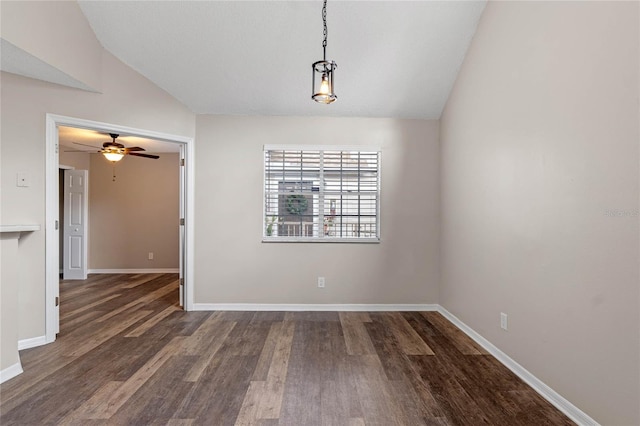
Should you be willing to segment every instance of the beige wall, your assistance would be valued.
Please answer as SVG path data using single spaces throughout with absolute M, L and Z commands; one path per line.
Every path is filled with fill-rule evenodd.
M 439 298 L 442 305 L 579 408 L 604 425 L 640 425 L 638 405 L 640 398 L 638 223 L 639 15 L 637 2 L 489 2 L 441 120 L 442 166 L 442 279 Z M 499 326 L 500 311 L 509 315 L 509 331 L 502 331 Z
M 18 262 L 19 242 L 18 238 L 22 235 L 12 233 L 0 233 L 0 348 L 0 371 L 4 370 L 20 362 L 17 346 L 17 328 L 13 326 L 13 322 L 18 315 L 18 283 L 20 275 L 20 271 L 16 266 Z
M 100 54 L 102 78 L 101 83 L 102 93 L 87 92 L 4 73 L 0 74 L 2 111 L 1 217 L 3 223 L 35 223 L 43 225 L 43 229 L 21 243 L 21 267 L 23 274 L 19 297 L 20 316 L 16 322 L 21 340 L 45 335 L 44 301 L 45 285 L 45 113 L 51 113 L 180 135 L 191 136 L 195 135 L 195 115 L 169 95 L 103 50 Z M 39 35 L 41 43 L 47 43 L 48 29 L 34 27 L 27 16 L 16 14 L 11 19 L 19 20 Z M 60 13 L 56 18 L 59 25 L 76 25 L 81 15 Z M 15 186 L 17 172 L 27 172 L 31 179 L 31 185 L 26 188 L 19 188 Z M 63 50 L 68 53 L 70 46 L 54 46 Z
M 196 149 L 196 184 L 195 303 L 436 303 L 438 299 L 438 121 L 378 119 L 281 117 L 237 117 L 197 116 L 198 143 Z M 263 144 L 382 145 L 381 230 L 382 243 L 377 244 L 297 243 L 262 243 Z M 326 276 L 326 289 L 317 289 L 317 276 Z
M 179 268 L 179 153 L 160 153 L 160 158 L 156 160 L 126 156 L 115 165 L 116 181 L 112 178 L 114 170 L 112 164 L 99 154 L 91 154 L 91 164 L 89 178 L 89 269 L 134 269 Z M 148 260 L 148 252 L 154 252 L 154 260 Z

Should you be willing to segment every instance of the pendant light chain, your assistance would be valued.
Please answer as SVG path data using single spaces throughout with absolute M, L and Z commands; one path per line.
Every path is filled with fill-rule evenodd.
M 335 101 L 337 97 L 334 91 L 334 72 L 337 66 L 334 60 L 327 60 L 326 50 L 327 46 L 328 31 L 327 24 L 327 0 L 324 0 L 322 9 L 323 31 L 323 40 L 322 44 L 323 50 L 323 59 L 312 64 L 312 94 L 311 98 L 318 103 L 329 104 Z
M 323 43 L 323 58 L 326 62 L 326 54 L 327 38 L 328 32 L 327 28 L 326 15 L 326 10 L 327 0 L 324 0 L 322 12 L 323 24 L 324 28 L 323 31 L 324 38 Z

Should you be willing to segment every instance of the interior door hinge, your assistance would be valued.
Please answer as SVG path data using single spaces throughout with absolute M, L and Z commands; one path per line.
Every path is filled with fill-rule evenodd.
M 182 286 L 184 285 L 184 280 L 185 279 L 181 278 L 179 280 L 179 285 Z
M 57 295 L 55 298 L 55 305 L 56 307 L 59 306 L 59 298 Z
M 58 230 L 59 228 L 59 221 L 57 220 L 55 220 L 55 230 Z
M 180 162 L 181 166 L 184 166 L 185 164 L 185 160 L 183 157 Z
M 183 226 L 185 225 L 185 220 L 184 218 L 180 218 L 180 225 Z

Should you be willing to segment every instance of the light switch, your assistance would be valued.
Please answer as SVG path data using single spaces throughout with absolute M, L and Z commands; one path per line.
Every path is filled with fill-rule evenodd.
M 20 172 L 18 173 L 17 174 L 17 186 L 20 187 L 27 187 L 30 185 L 30 181 L 29 176 L 26 172 Z

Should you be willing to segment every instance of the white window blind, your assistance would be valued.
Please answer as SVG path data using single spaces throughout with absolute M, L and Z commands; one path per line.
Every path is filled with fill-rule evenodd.
M 380 162 L 380 151 L 375 149 L 313 149 L 298 147 L 264 147 L 264 212 L 263 241 L 338 241 L 379 242 Z

